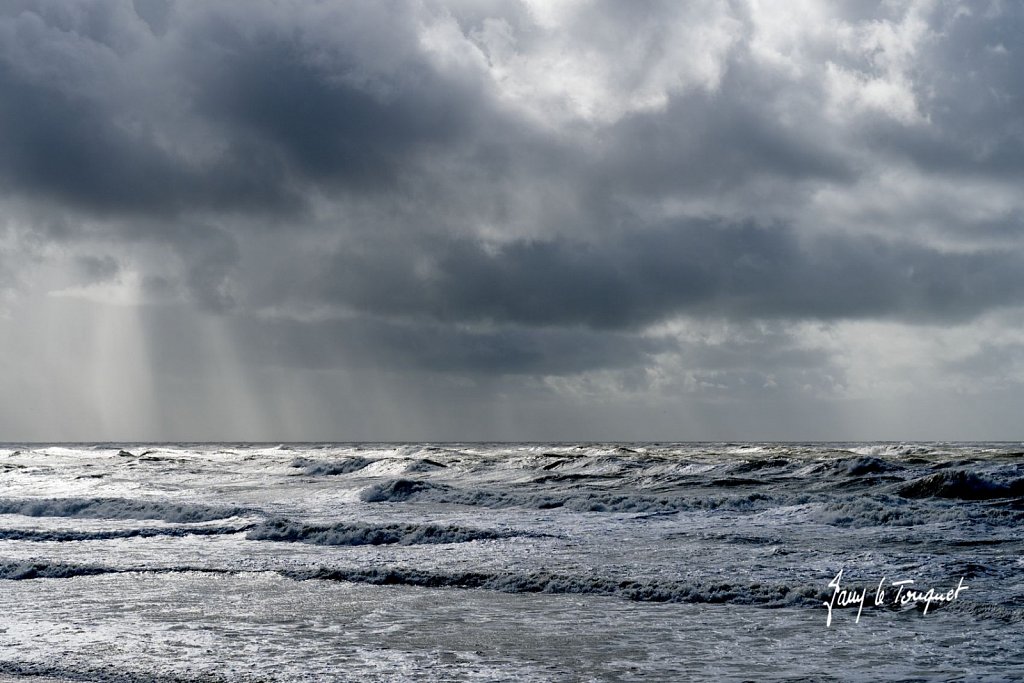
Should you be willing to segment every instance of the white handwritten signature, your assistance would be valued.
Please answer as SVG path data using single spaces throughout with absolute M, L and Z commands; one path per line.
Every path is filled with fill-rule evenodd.
M 909 587 L 915 582 L 910 579 L 889 582 L 888 587 L 897 589 L 891 601 L 887 602 L 888 594 L 886 584 L 886 577 L 882 576 L 874 595 L 874 606 L 894 605 L 903 606 L 913 603 L 925 603 L 923 612 L 926 616 L 933 603 L 939 604 L 950 603 L 957 599 L 961 591 L 969 588 L 964 582 L 964 577 L 960 578 L 958 586 L 947 591 L 937 591 L 932 587 L 926 591 Z M 822 604 L 827 608 L 827 627 L 831 626 L 832 612 L 835 607 L 848 607 L 856 605 L 858 608 L 855 623 L 858 623 L 867 600 L 868 588 L 859 590 L 841 587 L 843 570 L 842 569 L 828 585 L 833 591 L 829 601 Z

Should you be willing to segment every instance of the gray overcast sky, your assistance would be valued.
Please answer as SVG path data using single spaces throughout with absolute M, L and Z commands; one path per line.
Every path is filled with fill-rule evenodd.
M 386 1 L 6 0 L 0 17 L 0 440 L 893 439 L 1024 439 L 1024 5 L 1017 2 L 898 1 L 666 2 L 516 0 Z

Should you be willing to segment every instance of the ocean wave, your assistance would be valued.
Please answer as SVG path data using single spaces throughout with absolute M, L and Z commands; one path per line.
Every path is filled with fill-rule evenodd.
M 68 666 L 66 660 L 60 664 L 25 661 L 0 661 L 0 676 L 11 677 L 31 683 L 42 681 L 65 681 L 103 683 L 186 683 L 252 683 L 263 682 L 268 679 L 233 671 L 229 677 L 215 673 L 191 670 L 185 675 L 167 674 L 155 672 L 134 672 L 98 661 L 94 658 L 82 666 Z
M 376 461 L 374 459 L 357 456 L 352 456 L 340 460 L 328 461 L 320 461 L 302 457 L 298 457 L 292 460 L 291 467 L 301 468 L 306 475 L 315 476 L 332 476 L 346 474 L 358 471 L 365 468 Z
M 882 474 L 887 474 L 904 470 L 904 466 L 892 461 L 869 455 L 858 455 L 860 456 L 842 458 L 820 462 L 813 466 L 810 471 L 814 473 L 824 473 L 849 477 L 863 477 Z
M 43 542 L 69 542 L 134 538 L 147 538 L 160 536 L 173 537 L 227 535 L 244 532 L 252 528 L 252 524 L 241 527 L 218 526 L 162 527 L 87 531 L 63 530 L 5 529 L 0 529 L 0 540 Z
M 525 534 L 507 530 L 479 529 L 455 526 L 445 526 L 429 524 L 387 524 L 381 525 L 340 523 L 329 525 L 317 525 L 282 519 L 274 519 L 261 523 L 250 530 L 246 537 L 251 540 L 290 542 L 298 542 L 316 545 L 338 545 L 342 546 L 395 544 L 404 545 L 459 543 L 480 540 L 496 540 Z
M 951 612 L 965 613 L 982 620 L 995 620 L 1014 624 L 1024 622 L 1024 607 L 1011 605 L 1006 605 L 965 601 L 957 601 L 950 604 L 945 608 Z
M 454 489 L 450 487 L 418 480 L 402 479 L 395 479 L 371 485 L 360 493 L 360 498 L 365 502 L 404 502 L 417 497 L 426 492 L 440 492 Z
M 875 526 L 907 527 L 933 523 L 955 522 L 959 524 L 971 524 L 978 523 L 993 527 L 1000 526 L 1012 526 L 1024 523 L 1024 513 L 999 506 L 932 505 L 903 497 L 882 494 L 870 496 L 860 496 L 826 502 L 809 516 L 811 520 L 828 525 L 850 528 L 863 528 Z
M 946 470 L 914 480 L 899 488 L 898 493 L 905 498 L 926 498 L 933 497 L 969 500 L 989 500 L 1024 496 L 1024 479 L 1018 479 L 1006 482 L 1001 481 L 963 470 Z
M 566 575 L 541 571 L 526 573 L 502 572 L 495 573 L 470 571 L 445 573 L 404 567 L 353 569 L 321 567 L 307 570 L 278 570 L 281 575 L 297 580 L 323 580 L 382 585 L 401 585 L 431 588 L 482 589 L 509 593 L 573 594 L 617 597 L 639 602 L 731 604 L 764 607 L 820 606 L 825 594 L 821 589 L 809 586 L 799 587 L 778 584 L 717 581 L 697 582 L 666 579 L 624 579 L 596 576 Z
M 855 457 L 857 458 L 845 459 L 837 462 L 835 470 L 840 472 L 848 476 L 857 477 L 878 474 L 884 474 L 905 469 L 902 465 L 880 458 L 867 456 Z
M 190 573 L 221 574 L 233 574 L 238 572 L 234 570 L 206 567 L 183 566 L 137 567 L 121 567 L 106 565 L 83 564 L 34 560 L 24 560 L 22 561 L 0 561 L 0 580 L 63 579 L 84 576 L 94 576 L 106 574 L 141 573 L 167 574 Z
M 79 576 L 89 576 L 110 573 L 115 573 L 121 570 L 110 567 L 91 565 L 83 565 L 54 562 L 26 561 L 15 561 L 11 562 L 0 562 L 0 580 L 25 580 L 41 578 L 58 579 Z
M 0 514 L 14 514 L 32 517 L 56 517 L 122 519 L 155 519 L 176 523 L 191 523 L 211 521 L 252 514 L 252 510 L 237 507 L 213 506 L 191 503 L 113 498 L 24 498 L 20 499 L 0 499 Z
M 427 458 L 423 458 L 421 459 L 414 460 L 406 466 L 405 471 L 409 473 L 415 473 L 430 472 L 447 468 L 447 465 L 441 463 Z
M 863 528 L 875 526 L 911 526 L 942 521 L 964 521 L 964 512 L 956 509 L 945 509 L 939 510 L 917 506 L 904 499 L 889 497 L 882 499 L 863 497 L 858 497 L 826 503 L 810 515 L 810 519 L 819 523 L 848 528 Z
M 730 469 L 733 473 L 739 474 L 760 471 L 766 469 L 775 469 L 784 468 L 792 464 L 789 459 L 775 457 L 777 458 L 764 458 L 744 461 L 731 466 Z
M 872 445 L 856 446 L 848 449 L 849 452 L 861 455 L 870 456 L 893 456 L 902 457 L 923 456 L 932 455 L 942 451 L 933 446 L 925 445 L 903 444 L 870 444 Z
M 707 483 L 706 486 L 721 488 L 728 488 L 748 486 L 761 486 L 770 483 L 769 481 L 743 477 L 727 477 L 714 479 Z
M 757 493 L 742 495 L 710 497 L 692 496 L 654 496 L 630 492 L 592 491 L 578 489 L 565 491 L 475 490 L 460 489 L 447 485 L 403 478 L 376 483 L 362 490 L 360 496 L 363 501 L 372 503 L 393 502 L 425 502 L 495 508 L 520 507 L 531 509 L 563 509 L 578 512 L 638 513 L 671 512 L 706 509 L 752 510 L 771 500 L 769 496 Z

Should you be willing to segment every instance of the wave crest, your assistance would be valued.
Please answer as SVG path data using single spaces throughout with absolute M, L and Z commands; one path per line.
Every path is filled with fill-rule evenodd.
M 332 461 L 322 461 L 301 457 L 294 458 L 291 463 L 292 467 L 303 469 L 304 473 L 311 476 L 332 476 L 346 474 L 358 471 L 365 468 L 374 462 L 374 459 L 357 456 L 353 456 L 344 459 Z
M 425 502 L 494 508 L 521 507 L 531 509 L 562 509 L 579 512 L 634 513 L 667 513 L 692 510 L 719 509 L 751 510 L 772 499 L 764 494 L 754 493 L 729 496 L 705 497 L 692 495 L 662 496 L 646 495 L 634 492 L 591 491 L 586 490 L 534 491 L 467 490 L 420 480 L 394 479 L 374 484 L 362 490 L 360 497 L 365 502 Z
M 167 527 L 123 529 L 90 531 L 59 530 L 9 529 L 0 529 L 0 540 L 7 540 L 41 542 L 68 542 L 136 538 L 147 538 L 160 536 L 171 537 L 225 535 L 244 532 L 252 526 L 237 527 L 219 526 L 203 527 L 191 526 L 189 527 Z
M 905 498 L 926 498 L 930 497 L 951 498 L 966 500 L 986 500 L 1024 496 L 1024 479 L 1017 479 L 1006 483 L 992 479 L 964 470 L 945 470 L 910 482 L 899 489 L 898 493 Z
M 338 545 L 342 546 L 395 544 L 405 545 L 461 543 L 479 540 L 496 540 L 524 534 L 505 530 L 480 529 L 452 526 L 445 526 L 429 524 L 390 524 L 380 525 L 340 523 L 329 525 L 308 524 L 284 519 L 274 519 L 260 524 L 251 529 L 246 537 L 250 540 L 258 540 L 288 542 L 298 542 L 316 545 Z
M 23 499 L 0 499 L 0 514 L 14 514 L 32 517 L 58 517 L 116 519 L 155 519 L 177 523 L 194 523 L 211 521 L 252 514 L 252 510 L 236 507 L 229 507 L 167 501 L 155 501 L 114 498 L 27 498 Z
M 281 570 L 282 575 L 297 580 L 325 580 L 382 585 L 403 585 L 430 588 L 482 589 L 510 593 L 574 594 L 610 596 L 641 602 L 733 604 L 766 607 L 818 606 L 824 594 L 820 589 L 761 583 L 721 582 L 691 582 L 668 579 L 620 579 L 597 576 L 564 575 L 540 571 L 528 573 L 435 572 L 403 567 L 348 569 L 321 567 L 308 570 Z

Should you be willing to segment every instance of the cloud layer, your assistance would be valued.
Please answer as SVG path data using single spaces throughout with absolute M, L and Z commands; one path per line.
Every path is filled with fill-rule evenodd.
M 18 359 L 6 387 L 24 403 L 54 405 L 45 417 L 31 417 L 12 404 L 2 426 L 14 438 L 192 437 L 351 438 L 586 438 L 595 425 L 628 438 L 895 436 L 850 428 L 886 404 L 914 415 L 915 436 L 949 425 L 960 436 L 1013 436 L 1012 423 L 951 420 L 963 391 L 993 407 L 1016 397 L 1024 340 L 1016 331 L 1024 287 L 1021 178 L 1024 167 L 1024 85 L 1019 77 L 1024 10 L 1009 2 L 692 3 L 544 2 L 203 2 L 187 0 L 19 0 L 0 7 L 0 277 L 7 357 Z M 53 332 L 80 350 L 64 374 L 52 348 L 31 341 Z M 150 395 L 131 410 L 109 394 L 118 385 Z M 202 393 L 246 408 L 192 411 Z M 359 420 L 308 408 L 309 402 L 346 405 Z M 120 327 L 116 343 L 95 331 L 106 322 Z M 657 418 L 639 418 L 642 406 L 667 406 Z M 227 366 L 217 379 L 198 369 Z M 279 386 L 275 400 L 253 397 Z M 822 427 L 807 429 L 808 410 Z

